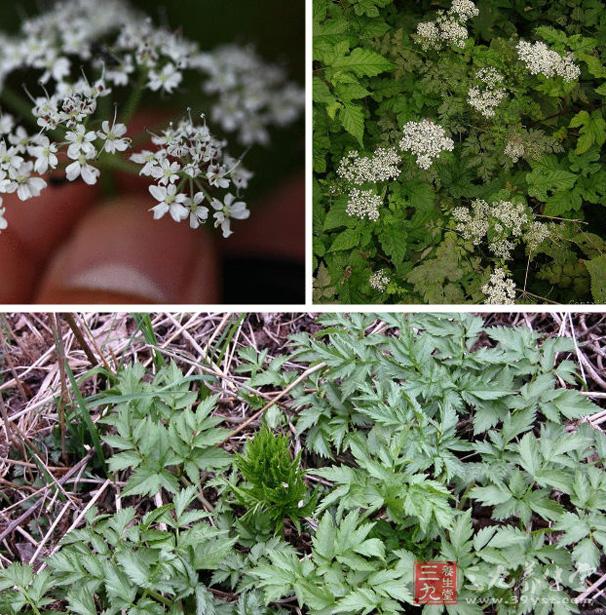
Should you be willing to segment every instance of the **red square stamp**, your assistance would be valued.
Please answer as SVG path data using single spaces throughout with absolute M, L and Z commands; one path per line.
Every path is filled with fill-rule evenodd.
M 457 567 L 455 562 L 443 561 L 430 561 L 426 562 L 416 561 L 415 563 L 414 578 L 415 602 L 420 605 L 453 605 L 457 604 Z

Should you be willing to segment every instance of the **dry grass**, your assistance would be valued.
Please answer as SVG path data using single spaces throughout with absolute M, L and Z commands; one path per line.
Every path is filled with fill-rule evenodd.
M 66 418 L 78 400 L 70 381 L 70 371 L 79 383 L 79 389 L 85 397 L 101 392 L 107 387 L 107 374 L 137 360 L 154 370 L 158 355 L 176 362 L 186 375 L 210 374 L 214 377 L 212 386 L 221 396 L 219 411 L 233 431 L 225 446 L 237 449 L 262 412 L 253 413 L 239 392 L 245 390 L 265 400 L 265 408 L 274 403 L 288 407 L 288 390 L 278 391 L 266 387 L 256 390 L 246 386 L 246 378 L 237 373 L 239 350 L 246 347 L 269 351 L 269 359 L 284 352 L 288 344 L 288 336 L 298 331 L 316 331 L 319 327 L 313 314 L 225 314 L 159 313 L 142 320 L 131 314 L 77 314 L 70 317 L 45 314 L 18 314 L 0 315 L 0 508 L 0 568 L 14 561 L 31 562 L 43 567 L 43 560 L 56 549 L 61 538 L 80 524 L 87 510 L 95 504 L 113 510 L 121 506 L 120 485 L 97 477 L 89 466 L 93 451 L 82 458 L 73 458 L 64 439 Z M 584 393 L 606 408 L 606 314 L 522 314 L 486 315 L 487 324 L 523 325 L 550 336 L 571 336 L 574 340 Z M 585 598 L 599 598 L 606 589 L 606 575 L 590 579 Z M 586 419 L 599 429 L 606 421 L 605 409 Z M 303 367 L 287 362 L 284 368 L 303 374 Z M 50 445 L 52 432 L 57 434 L 54 445 Z M 92 415 L 93 423 L 100 417 Z

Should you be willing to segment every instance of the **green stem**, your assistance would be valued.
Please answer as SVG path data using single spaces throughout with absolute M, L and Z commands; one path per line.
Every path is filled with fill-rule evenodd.
M 35 603 L 30 597 L 28 593 L 25 590 L 22 592 L 25 599 L 31 608 L 34 613 L 34 615 L 41 615 L 40 611 Z
M 153 590 L 149 589 L 146 589 L 147 593 L 159 602 L 160 602 L 167 606 L 171 607 L 173 604 L 170 600 L 166 598 L 159 593 Z
M 127 125 L 135 113 L 139 105 L 143 92 L 144 87 L 148 77 L 145 71 L 140 69 L 138 79 L 124 107 L 124 110 L 121 118 L 121 122 Z
M 114 155 L 110 155 L 106 157 L 102 156 L 93 164 L 103 169 L 119 171 L 134 175 L 139 175 L 140 167 L 134 163 Z

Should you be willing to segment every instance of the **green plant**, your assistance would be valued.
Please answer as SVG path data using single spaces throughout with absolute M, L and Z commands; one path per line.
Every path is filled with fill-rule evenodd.
M 313 77 L 314 120 L 314 235 L 315 301 L 320 302 L 361 303 L 470 303 L 603 302 L 605 295 L 606 228 L 602 214 L 606 201 L 605 147 L 606 139 L 606 7 L 602 0 L 541 0 L 525 5 L 512 0 L 468 2 L 447 0 L 411 2 L 392 0 L 314 0 Z M 482 202 L 482 215 L 464 217 Z
M 124 495 L 154 495 L 162 488 L 174 494 L 179 490 L 179 483 L 187 479 L 194 484 L 200 483 L 200 473 L 228 468 L 231 463 L 230 455 L 218 446 L 230 432 L 218 427 L 222 420 L 210 414 L 217 401 L 217 396 L 210 396 L 198 403 L 194 412 L 193 406 L 197 399 L 196 393 L 190 390 L 190 383 L 184 377 L 173 362 L 169 366 L 160 368 L 152 383 L 143 382 L 145 371 L 142 365 L 136 364 L 120 372 L 117 386 L 99 401 L 113 400 L 119 401 L 110 415 L 102 419 L 103 423 L 115 428 L 115 432 L 104 436 L 103 441 L 116 452 L 109 461 L 109 470 L 113 472 L 132 470 L 123 492 Z
M 84 402 L 105 407 L 107 462 L 114 472 L 124 507 L 115 512 L 111 498 L 88 511 L 83 528 L 69 532 L 41 569 L 15 563 L 0 571 L 0 614 L 53 615 L 62 611 L 82 615 L 183 615 L 370 614 L 417 613 L 411 592 L 414 561 L 454 560 L 458 568 L 458 604 L 423 608 L 424 615 L 524 615 L 567 615 L 604 606 L 599 596 L 588 605 L 574 601 L 604 571 L 606 542 L 606 437 L 591 417 L 602 412 L 578 386 L 573 340 L 565 337 L 544 337 L 527 327 L 486 326 L 483 318 L 467 314 L 417 315 L 330 314 L 319 317 L 316 332 L 294 334 L 285 354 L 263 369 L 265 356 L 245 351 L 243 390 L 255 379 L 267 383 L 295 383 L 300 369 L 322 364 L 306 381 L 298 381 L 280 413 L 293 424 L 304 454 L 291 455 L 290 438 L 276 434 L 265 424 L 237 454 L 228 457 L 219 444 L 226 436 L 213 415 L 217 400 L 191 389 L 196 377 L 185 377 L 170 363 L 149 378 L 139 364 L 121 371 L 114 389 Z M 166 446 L 153 436 L 155 453 L 141 447 L 135 434 L 149 431 L 151 425 L 161 425 Z M 200 447 L 176 445 L 172 439 L 185 425 L 190 438 L 201 436 Z M 140 469 L 158 458 L 164 459 L 143 481 L 133 479 Z M 200 469 L 198 451 L 222 462 Z M 296 364 L 299 369 L 278 371 L 276 367 Z M 228 447 L 238 447 L 239 437 L 232 437 Z M 298 531 L 289 531 L 288 518 Z
M 280 531 L 286 518 L 290 519 L 298 531 L 301 531 L 301 519 L 312 514 L 316 504 L 315 494 L 310 494 L 304 480 L 304 472 L 300 464 L 300 453 L 293 457 L 290 451 L 290 443 L 288 437 L 275 434 L 265 424 L 261 429 L 245 446 L 243 454 L 236 456 L 234 463 L 244 479 L 244 484 L 231 486 L 239 501 L 246 509 L 245 520 L 248 516 L 257 517 L 265 517 L 276 532 Z

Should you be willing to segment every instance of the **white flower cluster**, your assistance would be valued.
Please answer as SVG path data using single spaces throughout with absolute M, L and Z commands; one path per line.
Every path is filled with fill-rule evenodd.
M 341 160 L 337 171 L 337 175 L 344 180 L 355 185 L 388 181 L 396 179 L 400 174 L 400 167 L 401 159 L 396 149 L 392 147 L 379 148 L 370 156 L 361 157 L 358 151 L 351 151 Z
M 266 64 L 252 49 L 231 45 L 222 47 L 210 53 L 198 54 L 193 60 L 193 64 L 209 77 L 203 86 L 206 93 L 219 95 L 218 103 L 213 106 L 211 116 L 213 120 L 221 124 L 222 128 L 230 133 L 238 131 L 240 140 L 244 145 L 269 142 L 268 127 L 272 125 L 285 126 L 297 119 L 305 108 L 305 97 L 303 89 L 294 84 L 287 84 L 284 72 L 280 67 Z
M 518 162 L 521 158 L 525 157 L 526 151 L 524 144 L 521 140 L 517 139 L 510 139 L 506 145 L 504 150 L 504 154 L 511 159 L 514 164 Z
M 18 69 L 27 68 L 36 69 L 43 72 L 39 80 L 46 84 L 51 78 L 58 82 L 62 81 L 70 74 L 73 62 L 70 57 L 78 58 L 78 61 L 89 61 L 93 55 L 93 47 L 95 42 L 126 22 L 137 22 L 134 13 L 120 0 L 105 0 L 99 3 L 92 0 L 71 0 L 56 3 L 51 10 L 39 16 L 25 21 L 20 34 L 14 37 L 0 36 L 0 42 L 3 52 L 0 58 L 0 88 L 9 74 Z
M 391 280 L 390 277 L 385 269 L 381 269 L 370 276 L 369 281 L 370 286 L 375 290 L 381 293 L 385 292 Z
M 41 16 L 26 20 L 17 36 L 0 36 L 0 93 L 8 76 L 18 70 L 36 71 L 45 96 L 32 97 L 32 113 L 41 132 L 31 137 L 9 114 L 0 115 L 0 232 L 6 225 L 1 194 L 14 193 L 22 200 L 36 197 L 48 184 L 41 176 L 63 165 L 63 150 L 68 161 L 64 169 L 67 180 L 83 179 L 87 184 L 96 184 L 106 157 L 126 151 L 130 146 L 126 123 L 117 122 L 117 108 L 113 118 L 98 117 L 99 100 L 110 95 L 115 88 L 128 86 L 132 90 L 130 100 L 136 102 L 142 89 L 171 94 L 181 85 L 185 69 L 195 69 L 208 78 L 202 85 L 206 92 L 217 94 L 219 100 L 212 112 L 227 132 L 237 131 L 244 144 L 268 141 L 268 126 L 285 125 L 297 118 L 305 107 L 302 89 L 287 82 L 282 69 L 263 63 L 250 49 L 224 48 L 212 53 L 201 53 L 195 44 L 163 28 L 156 28 L 150 20 L 130 8 L 126 0 L 60 0 Z M 226 143 L 212 137 L 206 125 L 195 127 L 190 119 L 154 138 L 158 151 L 137 153 L 133 159 L 144 165 L 141 174 L 152 177 L 157 183 L 149 189 L 160 203 L 153 210 L 156 217 L 169 213 L 177 221 L 189 216 L 191 226 L 195 228 L 208 217 L 208 208 L 199 206 L 204 200 L 215 209 L 215 224 L 222 227 L 224 236 L 231 234 L 230 219 L 243 219 L 249 216 L 245 204 L 237 201 L 231 192 L 220 198 L 211 195 L 210 191 L 245 188 L 251 176 L 239 162 L 224 153 Z M 128 117 L 134 110 L 128 103 L 125 112 Z M 189 186 L 188 195 L 181 190 L 181 184 Z M 96 77 L 88 81 L 86 72 Z M 73 73 L 82 75 L 74 80 Z
M 228 190 L 233 186 L 237 190 L 246 188 L 252 175 L 241 163 L 228 155 L 224 150 L 226 143 L 213 137 L 205 123 L 196 126 L 190 117 L 183 120 L 176 126 L 171 125 L 160 135 L 154 135 L 151 140 L 158 148 L 154 151 L 144 150 L 131 156 L 130 160 L 142 166 L 140 174 L 154 179 L 156 184 L 149 186 L 149 192 L 160 203 L 151 209 L 156 220 L 168 213 L 178 223 L 188 218 L 191 228 L 197 228 L 208 219 L 209 209 L 201 203 L 205 202 L 214 208 L 215 227 L 221 226 L 224 238 L 231 236 L 231 219 L 243 220 L 250 216 L 245 203 L 236 200 L 231 191 L 221 200 L 212 197 L 210 192 L 217 189 Z
M 426 50 L 432 49 L 439 50 L 445 45 L 452 45 L 463 48 L 468 37 L 468 31 L 466 25 L 467 21 L 478 15 L 479 11 L 472 0 L 453 0 L 451 7 L 448 12 L 438 11 L 435 21 L 418 23 L 417 34 L 420 45 Z
M 505 201 L 500 201 L 490 204 L 482 200 L 477 200 L 472 203 L 471 209 L 463 207 L 455 208 L 452 214 L 456 223 L 456 229 L 464 239 L 470 241 L 477 247 L 486 240 L 490 252 L 496 257 L 505 261 L 511 259 L 511 254 L 520 242 L 524 242 L 530 251 L 534 250 L 551 235 L 550 226 L 533 220 L 529 214 L 524 204 Z
M 487 67 L 479 70 L 475 77 L 480 81 L 481 85 L 471 87 L 468 94 L 468 103 L 482 115 L 487 118 L 494 117 L 496 109 L 506 96 L 506 90 L 502 87 L 503 77 L 498 71 L 491 67 Z
M 502 305 L 514 304 L 516 295 L 516 284 L 507 274 L 503 268 L 497 267 L 491 275 L 489 281 L 481 288 L 482 292 L 486 297 L 485 304 Z
M 542 74 L 546 77 L 551 78 L 558 76 L 562 78 L 567 82 L 572 82 L 578 79 L 581 74 L 580 68 L 575 64 L 573 54 L 562 56 L 555 51 L 549 49 L 545 43 L 539 41 L 532 44 L 526 41 L 520 40 L 517 46 L 518 57 L 524 63 L 531 74 L 534 75 Z
M 434 159 L 438 158 L 443 151 L 452 151 L 454 148 L 454 141 L 446 135 L 445 130 L 441 127 L 429 120 L 425 119 L 420 122 L 410 122 L 406 123 L 403 129 L 403 137 L 400 143 L 400 148 L 404 151 L 409 152 L 416 156 L 418 166 L 425 170 L 429 169 L 433 163 Z
M 453 0 L 450 11 L 449 12 L 458 16 L 462 21 L 467 21 L 479 15 L 479 10 L 476 6 L 473 1 L 469 0 Z
M 5 210 L 2 206 L 2 194 L 9 194 L 16 193 L 19 199 L 23 201 L 39 196 L 41 192 L 47 185 L 43 179 L 34 176 L 34 167 L 40 165 L 57 164 L 57 158 L 49 149 L 49 140 L 42 135 L 30 137 L 23 127 L 19 126 L 7 133 L 0 133 L 0 231 L 6 228 Z M 3 115 L 1 124 L 6 127 L 12 125 L 14 121 L 11 115 Z
M 346 209 L 347 214 L 352 217 L 356 217 L 360 219 L 368 219 L 373 222 L 379 219 L 379 207 L 383 204 L 383 199 L 371 190 L 365 190 L 353 189 L 349 194 L 349 200 Z
M 548 239 L 553 236 L 554 224 L 548 224 L 536 221 L 533 221 L 526 230 L 524 239 L 528 250 L 531 253 L 538 249 L 541 244 Z

